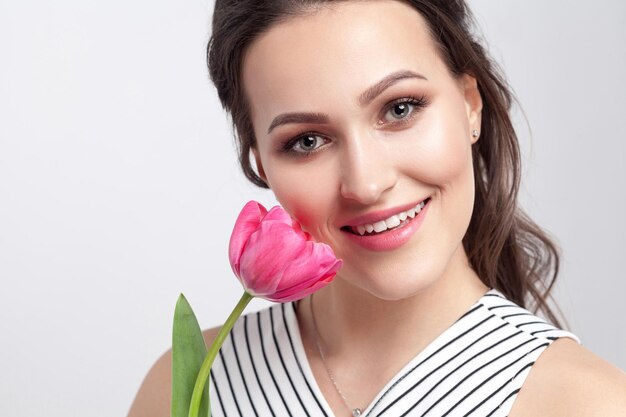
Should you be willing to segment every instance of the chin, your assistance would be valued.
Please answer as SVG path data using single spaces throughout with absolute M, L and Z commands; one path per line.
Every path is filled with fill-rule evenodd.
M 432 268 L 424 268 L 417 270 L 398 270 L 394 268 L 390 271 L 378 271 L 374 274 L 370 271 L 366 273 L 361 272 L 351 276 L 359 277 L 354 281 L 350 280 L 351 284 L 379 299 L 387 301 L 397 301 L 409 298 L 432 286 L 441 276 L 442 271 L 439 273 Z

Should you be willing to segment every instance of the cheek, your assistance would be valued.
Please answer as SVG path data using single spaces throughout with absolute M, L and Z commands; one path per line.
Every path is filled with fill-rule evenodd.
M 450 123 L 451 117 L 439 117 L 430 120 L 420 126 L 416 139 L 412 140 L 411 150 L 402 154 L 404 168 L 413 171 L 413 176 L 418 175 L 424 182 L 434 186 L 444 187 L 456 181 L 461 177 L 467 174 L 468 165 L 471 169 L 471 146 L 469 140 L 466 136 L 462 121 L 455 123 Z
M 335 202 L 334 185 L 336 181 L 333 175 L 334 171 L 329 167 L 321 167 L 317 164 L 310 164 L 295 162 L 291 164 L 277 163 L 271 164 L 272 168 L 265 171 L 272 190 L 281 206 L 301 224 L 305 230 L 312 234 L 314 238 L 320 239 L 322 231 L 332 212 Z

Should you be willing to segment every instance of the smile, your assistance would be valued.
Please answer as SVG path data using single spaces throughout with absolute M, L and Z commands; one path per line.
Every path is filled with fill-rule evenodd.
M 430 197 L 415 205 L 416 206 L 393 215 L 386 219 L 371 223 L 366 223 L 354 226 L 346 226 L 342 227 L 342 230 L 351 232 L 362 236 L 380 233 L 401 227 L 415 217 L 424 207 L 430 199 Z
M 355 225 L 348 225 L 341 228 L 347 238 L 354 243 L 368 250 L 375 251 L 385 251 L 397 249 L 402 246 L 410 240 L 412 235 L 417 232 L 424 220 L 429 210 L 431 197 L 429 197 L 412 207 L 406 210 L 398 212 L 392 215 L 386 214 L 388 217 L 383 220 L 379 220 L 372 223 L 362 223 Z
M 360 235 L 380 233 L 392 229 L 400 227 L 415 217 L 423 208 L 427 202 L 428 198 L 410 209 L 391 216 L 389 218 L 370 224 L 368 223 L 351 227 L 351 231 Z

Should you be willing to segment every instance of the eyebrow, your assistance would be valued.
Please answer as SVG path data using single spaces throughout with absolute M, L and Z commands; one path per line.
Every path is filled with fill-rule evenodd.
M 400 81 L 405 79 L 416 78 L 428 81 L 426 77 L 418 73 L 407 70 L 402 70 L 390 74 L 369 88 L 359 96 L 358 102 L 362 107 L 367 105 L 385 90 Z
M 415 78 L 428 81 L 426 77 L 418 73 L 407 70 L 402 70 L 389 74 L 375 84 L 368 88 L 361 94 L 359 95 L 358 102 L 362 108 L 367 105 L 388 88 L 400 81 L 406 79 Z M 329 121 L 329 115 L 322 113 L 294 112 L 280 114 L 273 119 L 268 129 L 268 135 L 275 128 L 281 125 L 296 123 L 327 124 Z
M 329 120 L 328 114 L 320 113 L 292 112 L 290 113 L 284 113 L 274 118 L 270 125 L 268 129 L 268 135 L 275 128 L 278 126 L 293 123 L 327 124 Z

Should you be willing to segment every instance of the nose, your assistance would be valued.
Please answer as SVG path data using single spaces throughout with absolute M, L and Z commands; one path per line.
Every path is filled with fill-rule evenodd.
M 341 158 L 341 176 L 340 193 L 345 198 L 366 205 L 370 205 L 378 201 L 385 192 L 394 187 L 397 181 L 397 173 L 393 158 L 390 158 L 381 139 L 365 134 L 360 134 L 346 139 Z

